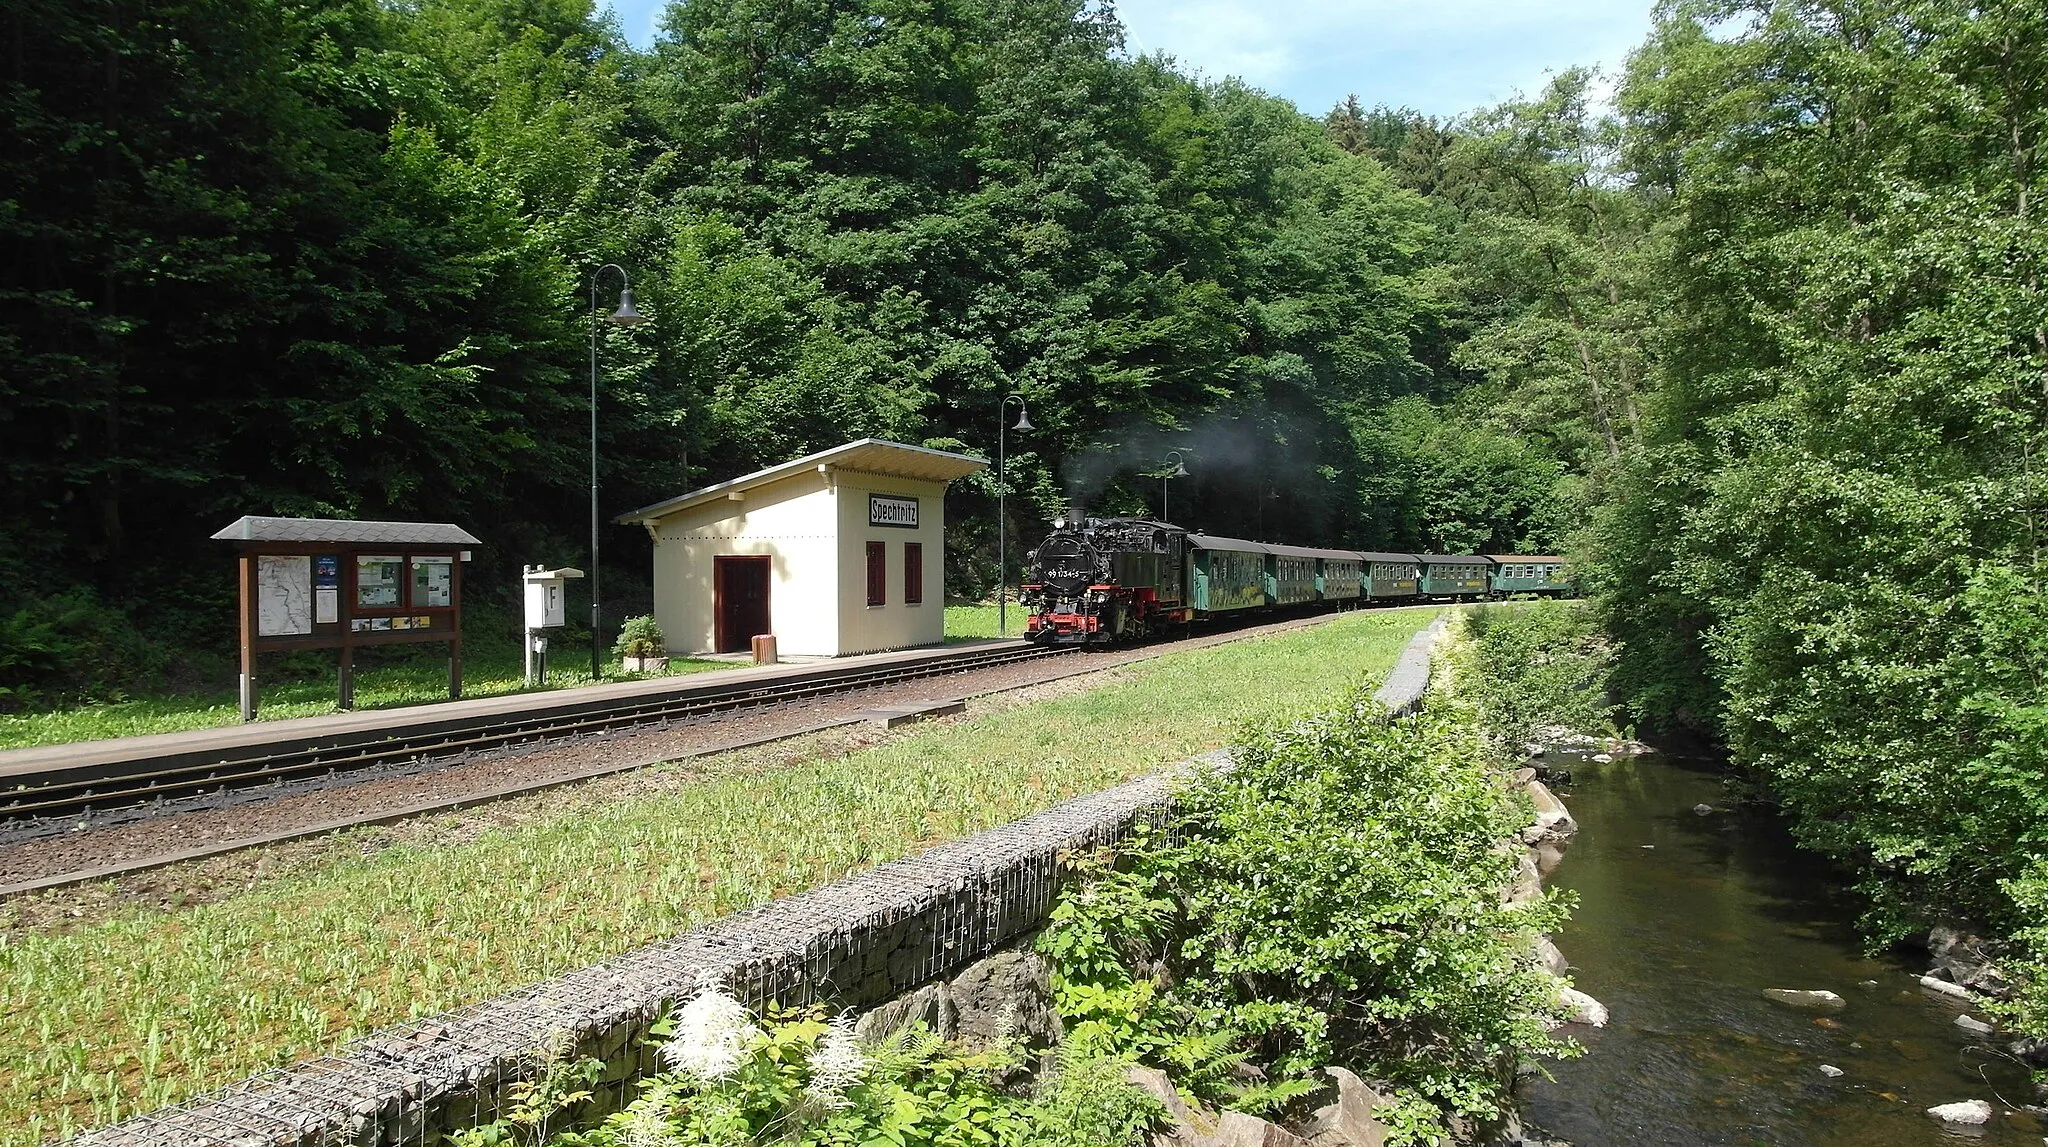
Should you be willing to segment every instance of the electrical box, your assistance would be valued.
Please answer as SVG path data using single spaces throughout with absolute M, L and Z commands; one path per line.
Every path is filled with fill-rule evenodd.
M 583 578 L 583 572 L 575 568 L 546 569 L 539 566 L 528 566 L 523 576 L 525 588 L 524 602 L 525 626 L 529 631 L 564 625 L 566 616 L 566 580 Z

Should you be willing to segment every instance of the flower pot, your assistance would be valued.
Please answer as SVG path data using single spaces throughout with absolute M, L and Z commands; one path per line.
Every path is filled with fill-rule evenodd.
M 633 656 L 629 655 L 622 658 L 624 669 L 629 672 L 660 672 L 666 669 L 668 662 L 667 656 Z

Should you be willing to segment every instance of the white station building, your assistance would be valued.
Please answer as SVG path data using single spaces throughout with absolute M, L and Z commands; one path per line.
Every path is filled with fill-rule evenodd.
M 746 651 L 755 635 L 774 634 L 780 653 L 803 656 L 838 656 L 942 643 L 944 636 L 944 495 L 948 483 L 986 468 L 989 463 L 969 456 L 876 439 L 862 439 L 641 508 L 615 520 L 643 525 L 653 539 L 655 615 L 672 653 Z

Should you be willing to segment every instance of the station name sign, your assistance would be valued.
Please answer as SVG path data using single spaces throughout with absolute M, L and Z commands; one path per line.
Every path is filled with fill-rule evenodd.
M 919 502 L 918 498 L 869 494 L 869 525 L 875 526 L 916 529 L 919 525 Z

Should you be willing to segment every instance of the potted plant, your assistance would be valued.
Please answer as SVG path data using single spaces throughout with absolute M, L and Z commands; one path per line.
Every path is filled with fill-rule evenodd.
M 665 637 L 658 623 L 652 616 L 643 615 L 627 618 L 612 652 L 621 657 L 624 669 L 629 672 L 659 672 L 666 669 L 668 660 L 665 648 Z

